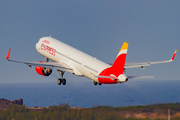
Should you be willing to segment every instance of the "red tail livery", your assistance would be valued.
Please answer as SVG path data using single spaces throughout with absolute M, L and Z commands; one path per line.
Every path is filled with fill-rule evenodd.
M 100 83 L 109 84 L 120 83 L 125 82 L 129 79 L 123 74 L 125 64 L 126 58 L 128 47 L 128 43 L 124 42 L 124 43 L 116 59 L 111 67 L 105 69 L 99 74 L 98 79 L 98 80 Z

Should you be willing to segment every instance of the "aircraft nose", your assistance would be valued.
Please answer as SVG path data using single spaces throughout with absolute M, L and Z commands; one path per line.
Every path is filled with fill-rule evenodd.
M 37 51 L 40 50 L 39 44 L 37 42 L 35 46 Z

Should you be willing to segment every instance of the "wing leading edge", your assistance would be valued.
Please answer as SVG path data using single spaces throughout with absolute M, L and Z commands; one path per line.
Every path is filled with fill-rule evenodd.
M 169 60 L 161 61 L 149 62 L 135 63 L 126 63 L 124 68 L 135 68 L 139 67 L 144 68 L 146 66 L 150 66 L 152 64 L 156 64 L 165 63 L 172 62 L 174 59 L 177 51 L 176 49 L 171 59 Z
M 51 62 L 41 62 L 43 63 L 37 62 L 23 61 L 15 60 L 11 60 L 9 59 L 11 48 L 9 48 L 9 50 L 7 54 L 6 59 L 11 62 L 23 63 L 27 65 L 31 68 L 31 66 L 38 66 L 43 67 L 52 68 L 67 72 L 73 73 L 74 71 L 70 66 L 63 62 L 57 62 L 59 63 Z

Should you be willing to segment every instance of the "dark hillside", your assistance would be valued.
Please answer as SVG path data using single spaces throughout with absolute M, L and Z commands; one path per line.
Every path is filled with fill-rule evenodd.
M 11 105 L 23 105 L 23 99 L 19 98 L 21 99 L 14 100 L 12 101 L 2 98 L 0 100 L 0 109 L 6 109 Z

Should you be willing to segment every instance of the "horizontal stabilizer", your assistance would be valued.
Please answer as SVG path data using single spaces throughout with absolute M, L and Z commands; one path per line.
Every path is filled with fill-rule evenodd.
M 151 78 L 155 78 L 152 76 L 127 76 L 129 80 L 130 79 L 142 79 Z
M 109 78 L 113 80 L 115 80 L 119 79 L 115 76 L 96 76 L 94 77 L 103 78 Z
M 154 78 L 154 76 L 127 76 L 128 79 L 143 79 L 150 78 Z M 115 76 L 96 76 L 94 77 L 103 78 L 109 78 L 113 80 L 117 80 L 119 79 Z

